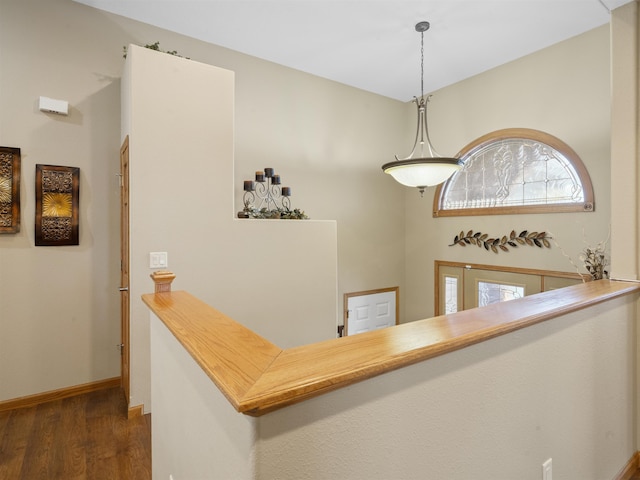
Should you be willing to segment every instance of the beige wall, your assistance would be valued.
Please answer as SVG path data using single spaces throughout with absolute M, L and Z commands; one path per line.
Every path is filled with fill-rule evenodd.
M 86 9 L 66 1 L 24 1 L 2 0 L 0 4 L 0 145 L 22 148 L 21 194 L 22 220 L 20 234 L 0 236 L 0 400 L 7 399 L 118 376 L 119 372 L 119 339 L 118 246 L 117 173 L 120 127 L 119 77 L 122 67 L 119 44 L 102 22 L 94 22 Z M 65 247 L 34 247 L 34 176 L 36 163 L 80 167 L 80 245 Z M 37 106 L 39 95 L 69 101 L 70 114 L 66 117 L 39 112 Z
M 68 0 L 1 0 L 0 5 L 0 145 L 21 147 L 23 156 L 22 190 L 22 231 L 16 235 L 0 235 L 0 338 L 11 339 L 0 351 L 0 401 L 119 375 L 119 305 L 118 188 L 116 178 L 120 141 L 120 84 L 125 61 L 122 57 L 123 45 L 159 42 L 163 49 L 174 49 L 196 61 L 225 68 L 235 73 L 234 133 L 235 183 L 224 183 L 225 188 L 234 187 L 238 201 L 243 180 L 264 167 L 273 166 L 293 190 L 293 206 L 303 208 L 313 220 L 337 220 L 338 300 L 347 292 L 402 285 L 404 277 L 404 189 L 380 172 L 380 166 L 394 154 L 413 120 L 404 114 L 404 104 L 106 13 Z M 34 247 L 33 234 L 34 203 L 34 172 L 36 163 L 78 166 L 81 170 L 80 247 Z M 234 304 L 239 311 L 246 310 L 247 291 L 261 297 L 260 273 L 246 269 L 249 279 L 224 298 L 221 305 Z M 72 113 L 67 117 L 56 117 L 37 112 L 36 101 L 42 95 L 69 101 Z M 248 231 L 247 259 L 254 252 L 261 255 L 261 235 Z M 170 267 L 180 260 L 181 251 L 170 251 Z M 148 358 L 148 347 L 139 346 L 136 354 Z M 190 275 L 190 271 L 180 271 L 177 286 Z M 284 331 L 294 319 L 285 319 L 279 328 Z M 278 261 L 286 263 L 290 260 L 285 253 Z M 148 383 L 148 373 L 138 380 Z M 194 223 L 201 217 L 187 216 Z M 282 299 L 292 293 L 283 290 Z
M 443 154 L 453 154 L 478 137 L 495 130 L 516 127 L 537 129 L 558 137 L 574 149 L 582 159 L 592 179 L 595 194 L 596 212 L 590 213 L 539 215 L 516 215 L 452 217 L 433 219 L 432 214 L 434 189 L 429 189 L 422 200 L 416 192 L 406 192 L 406 320 L 413 320 L 433 315 L 434 290 L 433 265 L 435 260 L 439 260 L 545 269 L 571 272 L 576 270 L 562 253 L 562 249 L 577 262 L 585 240 L 593 245 L 608 238 L 610 221 L 610 77 L 609 26 L 605 25 L 589 32 L 435 92 L 431 103 L 432 135 L 436 148 Z M 542 249 L 526 247 L 496 254 L 477 248 L 448 247 L 456 234 L 467 230 L 479 231 L 494 236 L 508 235 L 511 230 L 547 231 L 562 248 Z

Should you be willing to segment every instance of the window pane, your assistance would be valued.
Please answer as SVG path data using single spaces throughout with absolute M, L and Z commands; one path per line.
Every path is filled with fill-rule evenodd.
M 458 309 L 458 281 L 457 277 L 445 276 L 445 314 L 457 313 Z
M 442 200 L 440 204 L 442 210 L 560 204 L 584 204 L 585 196 L 580 177 L 571 161 L 561 152 L 543 142 L 521 137 L 509 137 L 488 141 L 462 156 L 464 166 L 445 183 L 442 192 Z
M 525 290 L 523 286 L 495 283 L 492 282 L 478 281 L 478 306 L 485 306 L 491 304 L 523 297 L 525 294 Z

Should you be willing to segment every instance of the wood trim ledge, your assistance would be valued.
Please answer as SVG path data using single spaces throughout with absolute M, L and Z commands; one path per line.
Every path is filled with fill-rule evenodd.
M 79 385 L 59 389 L 13 399 L 0 402 L 0 412 L 20 408 L 30 407 L 47 402 L 71 397 L 104 389 L 119 387 L 121 383 L 120 376 Z
M 142 405 L 136 405 L 138 406 L 129 407 L 127 411 L 127 419 L 131 419 L 145 415 L 144 414 L 144 406 Z
M 186 292 L 181 291 L 142 295 L 143 300 L 218 387 L 238 412 L 258 416 L 393 370 L 441 355 L 628 294 L 640 294 L 640 283 L 608 280 L 600 280 L 533 295 L 507 302 L 403 324 L 383 329 L 283 350 Z

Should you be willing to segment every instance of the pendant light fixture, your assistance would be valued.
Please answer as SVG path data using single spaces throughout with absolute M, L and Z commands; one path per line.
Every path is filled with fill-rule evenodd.
M 411 153 L 405 158 L 401 159 L 396 156 L 396 160 L 383 165 L 381 169 L 403 185 L 418 188 L 422 197 L 425 188 L 442 183 L 462 167 L 462 161 L 457 158 L 442 157 L 436 152 L 431 143 L 428 132 L 426 107 L 431 95 L 425 99 L 424 92 L 424 32 L 429 29 L 430 23 L 425 20 L 416 24 L 415 30 L 421 34 L 421 98 L 413 97 L 417 107 L 417 128 L 415 141 Z

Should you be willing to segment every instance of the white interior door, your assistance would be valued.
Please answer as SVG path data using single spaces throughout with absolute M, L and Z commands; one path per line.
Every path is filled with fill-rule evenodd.
M 378 291 L 374 293 L 365 292 L 361 295 L 355 294 L 348 294 L 346 297 L 345 334 L 350 335 L 392 326 L 397 324 L 397 288 L 384 291 Z

